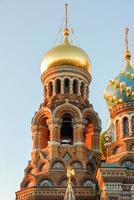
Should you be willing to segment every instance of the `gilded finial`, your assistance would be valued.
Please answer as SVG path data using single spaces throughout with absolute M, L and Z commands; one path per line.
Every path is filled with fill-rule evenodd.
M 66 2 L 65 7 L 65 22 L 64 35 L 64 44 L 69 44 L 68 38 L 69 34 L 68 23 L 68 5 Z
M 67 174 L 68 180 L 68 184 L 71 184 L 71 179 L 75 174 L 75 172 L 73 168 L 69 165 L 67 168 Z
M 126 62 L 127 60 L 127 65 L 132 65 L 130 64 L 131 54 L 129 50 L 128 43 L 128 35 L 129 29 L 130 28 L 126 27 L 125 32 L 125 47 L 126 51 L 125 52 L 125 57 L 124 55 Z
M 71 184 L 71 180 L 72 178 L 75 174 L 75 172 L 73 168 L 69 165 L 67 168 L 67 175 L 68 181 L 67 188 L 65 193 L 64 200 L 76 200 L 75 197 L 73 189 Z

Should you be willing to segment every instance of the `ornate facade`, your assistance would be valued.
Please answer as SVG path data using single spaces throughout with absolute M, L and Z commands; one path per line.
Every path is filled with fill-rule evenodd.
M 134 70 L 131 63 L 131 54 L 128 48 L 128 39 L 127 37 L 128 33 L 128 29 L 126 29 L 126 40 L 125 65 L 123 70 L 113 79 L 109 81 L 108 86 L 104 95 L 109 108 L 110 116 L 111 123 L 109 127 L 101 136 L 101 148 L 103 153 L 104 159 L 97 173 L 98 184 L 101 191 L 101 199 L 120 200 L 134 200 Z
M 99 199 L 106 200 L 129 200 L 134 199 L 134 71 L 130 63 L 130 53 L 127 48 L 125 56 L 126 62 L 126 68 L 115 79 L 110 81 L 107 90 L 105 94 L 105 98 L 109 106 L 111 121 L 109 129 L 100 135 L 101 129 L 101 122 L 89 99 L 89 89 L 91 80 L 91 76 L 90 72 L 91 64 L 89 57 L 83 50 L 71 44 L 69 37 L 69 30 L 67 26 L 67 12 L 66 19 L 63 42 L 49 51 L 43 58 L 41 66 L 41 79 L 44 90 L 44 100 L 35 114 L 32 120 L 31 128 L 32 134 L 32 151 L 31 158 L 24 172 L 24 177 L 21 184 L 20 189 L 16 194 L 16 200 L 63 200 L 67 185 L 67 181 L 66 170 L 69 165 L 76 171 L 71 181 L 74 193 L 77 200 L 95 200 Z M 101 155 L 99 140 L 101 144 L 102 155 Z

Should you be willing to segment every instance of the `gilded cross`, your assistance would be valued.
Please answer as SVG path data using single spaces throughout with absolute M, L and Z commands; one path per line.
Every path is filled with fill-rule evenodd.
M 65 7 L 65 27 L 67 30 L 68 22 L 68 4 L 66 2 Z
M 126 27 L 125 32 L 125 39 L 126 49 L 128 52 L 128 34 L 129 30 L 128 27 Z
M 67 174 L 68 180 L 68 184 L 71 184 L 71 179 L 75 174 L 75 172 L 73 168 L 69 165 L 67 168 Z

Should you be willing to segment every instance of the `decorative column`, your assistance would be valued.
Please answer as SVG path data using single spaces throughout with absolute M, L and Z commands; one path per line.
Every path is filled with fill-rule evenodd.
M 76 131 L 75 129 L 76 133 L 75 131 L 76 137 L 75 145 L 76 144 L 80 144 L 78 145 L 83 144 L 84 139 L 83 136 L 83 127 L 84 129 L 83 124 L 83 119 L 77 119 L 76 122 L 76 129 L 75 127 Z
M 64 94 L 64 79 L 61 79 L 61 94 Z
M 74 145 L 77 141 L 77 128 L 76 124 L 73 123 L 73 143 Z
M 97 128 L 99 127 L 95 128 L 94 127 L 93 140 L 93 148 L 97 150 L 101 149 L 100 148 L 99 142 L 100 140 L 100 136 L 101 128 Z
M 50 120 L 48 120 L 47 123 L 49 127 L 50 133 L 50 141 L 49 145 L 55 145 L 59 144 L 58 139 L 58 125 L 57 121 L 53 121 L 53 122 Z
M 53 96 L 56 95 L 56 85 L 55 81 L 52 82 L 53 86 Z
M 35 125 L 30 129 L 32 129 L 32 133 L 33 145 L 33 151 L 40 150 L 46 147 L 47 145 L 47 130 L 41 125 Z
M 73 80 L 70 80 L 70 89 L 69 93 L 72 94 L 73 94 Z
M 129 125 L 129 136 L 132 136 L 133 135 L 132 131 L 132 127 L 131 118 L 130 115 L 128 119 Z

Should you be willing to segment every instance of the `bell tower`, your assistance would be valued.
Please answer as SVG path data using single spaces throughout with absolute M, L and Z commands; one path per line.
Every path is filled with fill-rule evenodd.
M 96 173 L 101 161 L 101 155 L 99 149 L 99 140 L 101 128 L 101 124 L 98 115 L 94 110 L 92 105 L 89 100 L 89 90 L 91 79 L 91 62 L 87 54 L 80 48 L 73 45 L 70 41 L 70 29 L 68 28 L 67 3 L 65 6 L 65 24 L 63 32 L 63 39 L 62 43 L 48 51 L 44 56 L 41 63 L 41 79 L 44 90 L 44 100 L 40 106 L 40 107 L 33 117 L 31 126 L 32 136 L 32 149 L 31 158 L 24 172 L 24 177 L 20 187 L 20 191 L 16 192 L 16 200 L 27 200 L 32 199 L 39 200 L 43 199 L 52 200 L 63 200 L 67 185 L 66 169 L 70 165 L 75 171 L 75 175 L 72 179 L 72 186 L 77 200 L 96 200 L 97 198 L 96 192 L 97 188 Z

